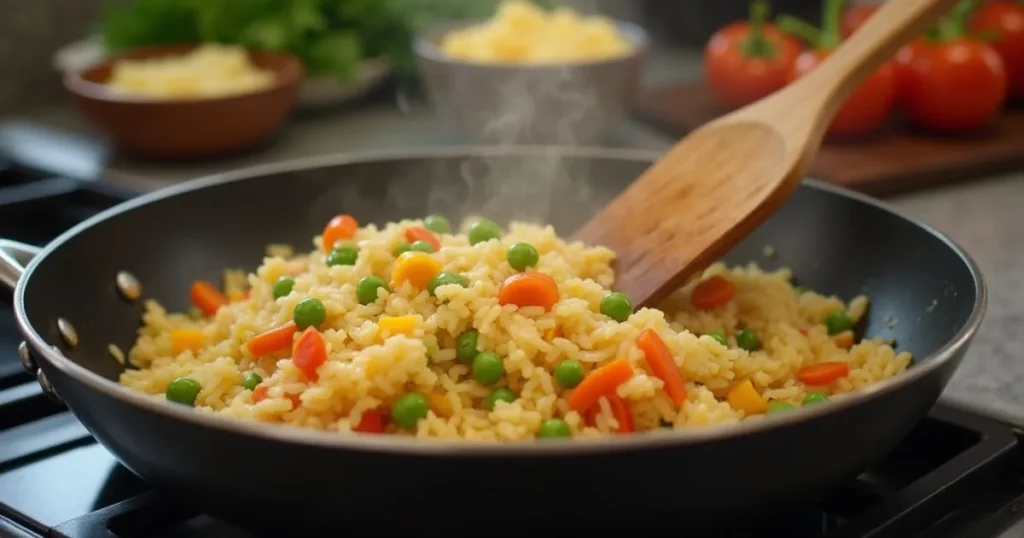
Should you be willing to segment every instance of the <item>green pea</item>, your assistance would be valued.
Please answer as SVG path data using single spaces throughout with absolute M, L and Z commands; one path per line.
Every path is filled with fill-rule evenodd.
M 804 286 L 798 286 L 794 289 L 797 295 L 802 295 L 811 291 L 810 287 Z
M 507 252 L 507 260 L 511 267 L 519 271 L 523 271 L 530 267 L 536 266 L 539 260 L 539 253 L 535 247 L 527 243 L 516 243 L 509 248 Z
M 568 424 L 562 419 L 553 418 L 543 422 L 538 433 L 538 437 L 543 438 L 567 438 L 572 436 L 571 430 Z
M 490 351 L 485 351 L 477 354 L 472 363 L 472 369 L 474 376 L 481 384 L 488 385 L 492 385 L 498 382 L 501 378 L 504 372 L 502 358 L 497 354 Z
M 358 249 L 351 246 L 341 246 L 332 250 L 328 255 L 326 260 L 327 266 L 348 265 L 355 265 L 358 258 Z
M 435 250 L 432 244 L 426 241 L 420 240 L 414 242 L 409 246 L 409 250 L 412 251 L 427 253 L 429 254 L 435 252 Z
M 600 304 L 600 312 L 618 322 L 623 322 L 627 320 L 632 313 L 632 305 L 629 297 L 622 293 L 618 292 L 610 292 L 604 296 Z
M 843 311 L 833 311 L 826 316 L 825 323 L 829 335 L 834 335 L 849 330 L 853 327 L 853 320 Z
M 728 346 L 728 339 L 724 332 L 720 331 L 711 331 L 706 333 L 705 332 L 705 336 L 709 336 L 724 346 Z
M 326 318 L 326 308 L 319 299 L 308 297 L 298 302 L 293 311 L 293 320 L 299 329 L 304 329 L 312 326 L 316 327 L 322 324 Z
M 467 233 L 470 244 L 474 245 L 494 239 L 498 239 L 501 235 L 501 231 L 497 224 L 490 220 L 485 218 L 481 218 L 472 224 Z
M 427 216 L 424 220 L 424 225 L 427 229 L 440 234 L 447 234 L 451 232 L 451 226 L 449 220 L 443 216 L 434 214 Z
M 769 404 L 765 414 L 772 414 L 786 412 L 793 410 L 796 408 L 794 405 L 787 402 L 781 401 L 774 401 Z
M 249 371 L 245 376 L 242 383 L 242 387 L 248 390 L 252 390 L 256 388 L 263 380 L 261 376 L 255 372 Z
M 384 281 L 378 277 L 372 275 L 363 277 L 357 282 L 356 291 L 357 298 L 360 304 L 367 305 L 374 303 L 378 297 L 378 290 L 382 288 L 387 290 L 388 288 Z
M 167 400 L 190 406 L 194 405 L 194 403 L 201 389 L 200 385 L 195 379 L 188 377 L 180 377 L 173 380 L 168 387 L 165 394 Z
M 417 392 L 408 392 L 399 398 L 392 406 L 391 415 L 393 421 L 401 427 L 408 429 L 414 428 L 419 419 L 425 418 L 429 409 L 429 405 L 427 399 L 424 395 Z
M 408 243 L 403 242 L 396 246 L 393 252 L 393 256 L 397 257 L 406 252 L 410 251 L 411 247 Z
M 517 396 L 510 389 L 503 387 L 493 390 L 486 400 L 485 405 L 487 410 L 493 410 L 497 401 L 504 401 L 510 403 L 514 402 L 517 398 Z
M 430 295 L 434 296 L 437 287 L 445 285 L 456 284 L 464 288 L 468 287 L 470 283 L 466 277 L 455 273 L 440 273 L 429 282 L 427 288 Z
M 286 276 L 282 276 L 273 284 L 272 289 L 273 297 L 276 299 L 289 295 L 293 290 L 295 283 L 294 277 Z
M 820 392 L 810 392 L 806 394 L 806 395 L 802 403 L 803 406 L 808 406 L 820 404 L 829 402 L 831 400 L 827 394 Z
M 738 346 L 743 349 L 749 351 L 754 351 L 760 348 L 760 342 L 758 336 L 752 331 L 745 329 L 738 332 L 735 337 Z
M 580 361 L 573 359 L 566 359 L 558 364 L 554 371 L 555 379 L 559 386 L 566 388 L 574 388 L 582 381 L 585 375 L 584 367 Z
M 459 360 L 471 364 L 479 353 L 478 346 L 478 331 L 474 330 L 467 330 L 459 335 L 456 339 L 456 355 Z

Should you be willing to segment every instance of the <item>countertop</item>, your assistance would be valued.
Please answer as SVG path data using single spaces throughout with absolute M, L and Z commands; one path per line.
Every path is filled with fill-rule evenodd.
M 980 333 L 943 398 L 1024 420 L 1024 361 L 1024 208 L 1024 170 L 1012 173 L 890 198 L 888 202 L 948 234 L 974 257 L 986 277 L 989 288 L 989 309 Z M 379 100 L 350 109 L 296 118 L 274 141 L 253 151 L 214 161 L 181 165 L 137 162 L 110 152 L 104 143 L 91 135 L 72 111 L 62 107 L 35 110 L 10 120 L 24 123 L 7 123 L 0 127 L 0 138 L 46 136 L 38 127 L 75 133 L 59 155 L 38 155 L 52 167 L 63 168 L 69 175 L 89 177 L 99 173 L 112 183 L 137 189 L 153 189 L 185 179 L 246 166 L 337 152 L 354 152 L 379 149 L 466 144 L 464 140 L 441 124 L 426 106 L 399 98 Z M 646 79 L 654 83 L 693 77 L 698 73 L 699 61 L 692 53 L 664 52 L 654 55 Z M 622 123 L 605 145 L 662 151 L 675 141 L 648 126 L 632 120 Z

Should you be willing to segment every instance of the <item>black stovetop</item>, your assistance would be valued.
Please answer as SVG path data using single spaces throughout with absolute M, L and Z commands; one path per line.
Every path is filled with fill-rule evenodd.
M 715 536 L 767 536 L 843 538 L 865 536 L 879 537 L 980 538 L 1015 535 L 1024 531 L 1024 428 L 940 403 L 896 451 L 830 498 L 738 529 L 723 530 Z M 15 357 L 19 338 L 13 319 L 10 292 L 0 290 L 0 536 L 93 538 L 174 537 L 243 537 L 255 534 L 180 505 L 151 489 L 96 442 L 68 410 L 50 402 Z M 41 245 L 70 226 L 132 195 L 94 182 L 48 179 L 45 175 L 8 168 L 0 164 L 0 236 Z M 602 529 L 595 534 L 627 536 L 644 530 L 636 529 Z M 447 529 L 445 534 L 459 534 L 459 530 Z

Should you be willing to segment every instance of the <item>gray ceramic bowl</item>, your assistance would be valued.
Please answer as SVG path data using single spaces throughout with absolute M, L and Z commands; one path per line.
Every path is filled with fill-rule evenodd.
M 500 65 L 469 62 L 448 57 L 437 46 L 446 32 L 471 24 L 451 25 L 426 34 L 416 40 L 414 47 L 420 73 L 429 97 L 438 112 L 464 134 L 478 141 L 505 144 L 585 144 L 599 142 L 628 111 L 640 81 L 648 49 L 647 33 L 634 23 L 618 22 L 618 27 L 633 45 L 630 55 L 605 60 L 565 64 L 541 65 Z

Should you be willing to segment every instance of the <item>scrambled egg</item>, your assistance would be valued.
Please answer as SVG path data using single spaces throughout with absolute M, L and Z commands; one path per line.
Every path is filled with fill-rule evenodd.
M 118 92 L 151 98 L 176 99 L 212 98 L 252 92 L 266 88 L 273 83 L 275 73 L 254 66 L 244 48 L 212 44 L 205 44 L 184 55 L 134 60 L 122 60 L 115 63 L 107 86 Z
M 524 0 L 507 0 L 501 4 L 493 18 L 481 24 L 448 33 L 440 44 L 441 50 L 450 57 L 473 62 L 504 64 L 540 64 L 582 62 L 607 59 L 626 55 L 633 47 L 613 21 L 601 16 L 583 16 L 571 9 L 559 8 L 549 13 Z

